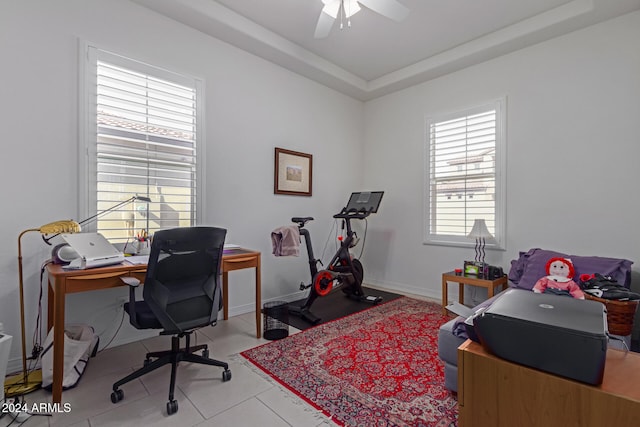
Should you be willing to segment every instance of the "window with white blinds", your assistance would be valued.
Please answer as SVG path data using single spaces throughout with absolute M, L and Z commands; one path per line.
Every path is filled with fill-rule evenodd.
M 489 231 L 495 238 L 495 242 L 487 243 L 487 247 L 504 248 L 504 184 L 502 180 L 504 165 L 504 114 L 503 110 L 504 100 L 499 100 L 490 104 L 456 113 L 427 119 L 425 189 L 425 243 L 474 246 L 475 240 L 467 237 L 473 227 L 475 219 L 484 219 Z
M 88 97 L 87 170 L 89 184 L 87 190 L 87 214 L 98 213 L 97 230 L 113 242 L 123 242 L 143 233 L 153 234 L 158 229 L 195 225 L 198 200 L 200 135 L 198 123 L 201 84 L 195 79 L 179 75 L 90 47 L 87 90 Z M 136 200 L 113 211 L 99 214 L 134 196 L 148 197 L 152 202 Z

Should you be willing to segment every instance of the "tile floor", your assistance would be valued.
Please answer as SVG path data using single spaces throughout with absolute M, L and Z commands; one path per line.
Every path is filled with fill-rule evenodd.
M 255 338 L 255 319 L 253 312 L 218 322 L 216 327 L 202 328 L 197 335 L 197 343 L 209 343 L 210 357 L 228 362 L 232 373 L 231 381 L 222 383 L 222 368 L 182 363 L 178 371 L 175 397 L 179 406 L 178 413 L 166 416 L 170 367 L 167 366 L 122 386 L 125 398 L 116 404 L 111 403 L 110 396 L 112 384 L 132 370 L 141 366 L 146 352 L 170 349 L 170 337 L 155 337 L 102 351 L 90 361 L 86 371 L 77 387 L 63 393 L 63 402 L 70 404 L 70 412 L 48 416 L 33 416 L 21 425 L 26 427 L 55 426 L 93 427 L 154 426 L 217 426 L 253 426 L 270 427 L 335 425 L 317 410 L 274 382 L 237 354 L 242 351 L 269 341 Z M 51 402 L 50 393 L 40 390 L 24 397 L 27 405 Z M 20 425 L 6 416 L 0 419 L 0 427 Z M 290 327 L 290 333 L 298 332 Z

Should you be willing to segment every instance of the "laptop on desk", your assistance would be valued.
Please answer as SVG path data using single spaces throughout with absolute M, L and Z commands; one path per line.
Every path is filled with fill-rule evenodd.
M 84 269 L 100 267 L 120 263 L 124 260 L 124 255 L 113 246 L 109 242 L 106 238 L 99 233 L 82 233 L 68 234 L 64 233 L 60 236 L 78 253 L 79 257 L 63 268 L 68 269 Z

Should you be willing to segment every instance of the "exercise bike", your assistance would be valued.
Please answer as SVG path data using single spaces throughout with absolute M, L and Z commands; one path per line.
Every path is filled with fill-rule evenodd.
M 302 306 L 289 305 L 289 313 L 299 316 L 308 322 L 315 325 L 320 323 L 322 319 L 312 313 L 310 307 L 318 297 L 326 296 L 334 289 L 340 287 L 347 297 L 359 301 L 377 304 L 382 301 L 382 297 L 365 295 L 361 286 L 364 275 L 363 267 L 360 261 L 352 256 L 349 250 L 357 245 L 359 239 L 352 229 L 351 220 L 361 220 L 366 218 L 377 211 L 384 192 L 366 192 L 352 193 L 347 206 L 332 217 L 343 221 L 343 230 L 346 226 L 346 236 L 340 236 L 341 243 L 337 251 L 329 263 L 327 268 L 319 271 L 317 265 L 322 262 L 314 257 L 310 234 L 308 229 L 304 228 L 306 223 L 314 219 L 313 217 L 293 217 L 291 221 L 298 225 L 300 236 L 304 235 L 311 276 L 311 283 L 307 285 L 301 283 L 300 290 L 310 289 L 310 293 Z

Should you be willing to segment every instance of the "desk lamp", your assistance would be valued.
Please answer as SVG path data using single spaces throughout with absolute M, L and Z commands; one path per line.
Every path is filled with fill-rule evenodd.
M 117 209 L 127 204 L 136 200 L 142 201 L 148 203 L 152 202 L 150 198 L 143 196 L 136 195 L 124 201 L 120 202 L 113 206 L 103 211 L 97 213 L 83 220 L 78 223 L 81 227 L 87 223 L 96 219 L 100 216 L 107 213 Z M 43 236 L 43 240 L 49 245 L 51 245 L 50 240 L 62 233 L 66 231 L 62 231 L 48 237 Z
M 42 373 L 40 370 L 27 373 L 27 366 L 25 328 L 23 271 L 22 258 L 22 248 L 21 239 L 24 234 L 34 231 L 40 232 L 44 237 L 49 234 L 72 233 L 79 232 L 81 228 L 79 224 L 72 220 L 63 220 L 46 224 L 38 228 L 33 228 L 22 231 L 19 235 L 18 240 L 18 258 L 20 309 L 21 321 L 22 359 L 22 373 L 9 378 L 5 382 L 6 396 L 10 397 L 29 393 L 40 387 L 42 380 Z
M 476 254 L 475 259 L 476 263 L 480 263 L 484 268 L 485 252 L 485 247 L 486 241 L 492 242 L 496 241 L 492 235 L 489 231 L 487 227 L 484 219 L 475 219 L 473 227 L 467 237 L 471 238 L 475 238 L 476 243 L 475 248 L 475 252 Z
M 69 245 L 65 243 L 61 243 L 53 248 L 52 253 L 52 258 L 55 263 L 69 263 L 73 258 L 77 257 L 77 253 L 71 249 Z M 135 195 L 130 198 L 119 203 L 105 210 L 99 212 L 79 222 L 79 226 L 83 226 L 88 223 L 107 213 L 115 210 L 127 204 L 136 200 L 142 201 L 148 203 L 152 202 L 150 198 L 143 196 Z M 50 236 L 42 236 L 43 240 L 49 245 L 51 245 L 50 240 L 62 233 L 58 233 Z M 147 229 L 148 231 L 148 224 Z

